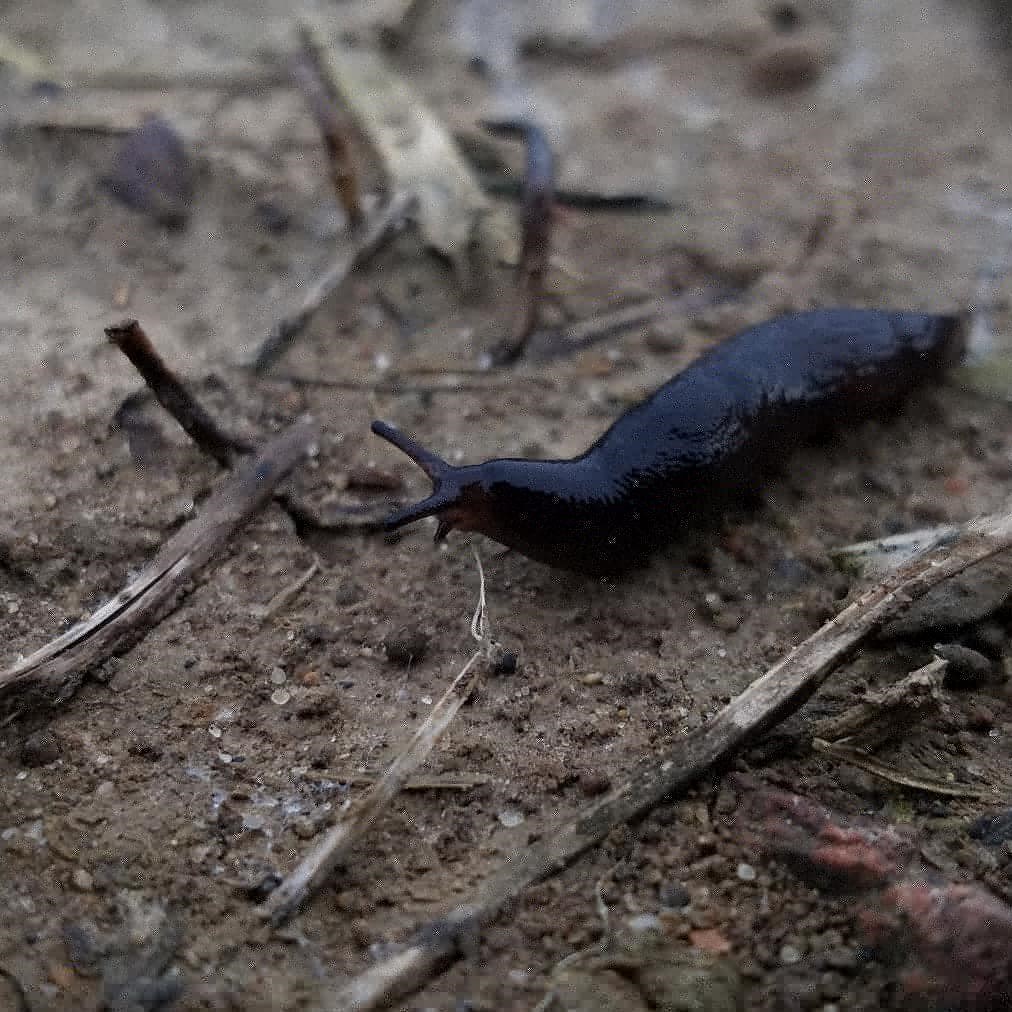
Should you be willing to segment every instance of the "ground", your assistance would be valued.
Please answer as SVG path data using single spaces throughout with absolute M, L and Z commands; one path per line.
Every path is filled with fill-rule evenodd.
M 140 381 L 102 332 L 125 315 L 140 319 L 161 351 L 232 430 L 256 437 L 310 414 L 322 429 L 318 458 L 296 480 L 317 505 L 411 499 L 425 492 L 420 474 L 367 431 L 374 416 L 399 424 L 452 461 L 578 453 L 621 412 L 718 339 L 785 310 L 836 304 L 955 312 L 975 301 L 979 267 L 1007 261 L 1012 139 L 1006 59 L 975 10 L 955 3 L 650 3 L 627 15 L 602 5 L 431 4 L 392 61 L 452 130 L 471 131 L 486 116 L 522 111 L 542 121 L 560 157 L 563 187 L 640 192 L 668 200 L 670 212 L 558 211 L 550 286 L 577 318 L 641 298 L 729 283 L 737 293 L 719 306 L 623 332 L 574 355 L 438 382 L 438 373 L 471 366 L 509 329 L 512 273 L 502 267 L 466 296 L 452 267 L 403 234 L 322 307 L 291 352 L 264 378 L 244 368 L 259 342 L 348 237 L 312 122 L 284 67 L 295 42 L 292 4 L 40 2 L 2 5 L 7 36 L 43 54 L 70 88 L 60 95 L 7 72 L 0 196 L 5 217 L 0 332 L 5 357 L 0 454 L 0 600 L 5 665 L 43 644 L 116 592 L 222 480 L 218 469 L 151 407 L 156 434 L 132 446 L 113 415 Z M 900 417 L 871 421 L 794 456 L 759 505 L 658 553 L 647 569 L 602 582 L 554 571 L 479 540 L 495 637 L 519 658 L 516 670 L 487 680 L 431 758 L 427 773 L 478 779 L 477 787 L 405 792 L 350 861 L 282 933 L 253 926 L 251 887 L 290 868 L 363 783 L 394 757 L 468 655 L 478 576 L 467 536 L 433 549 L 426 529 L 403 535 L 299 533 L 279 506 L 271 506 L 205 569 L 176 610 L 72 691 L 21 690 L 4 698 L 0 729 L 0 1007 L 65 1010 L 94 1007 L 128 925 L 154 910 L 173 926 L 165 957 L 143 955 L 183 981 L 178 1010 L 327 1008 L 323 995 L 473 892 L 505 859 L 703 720 L 840 608 L 858 584 L 831 564 L 834 547 L 1002 508 L 1012 470 L 1009 405 L 951 384 L 916 394 Z M 403 1008 L 533 1008 L 556 962 L 600 937 L 596 883 L 616 920 L 659 912 L 677 940 L 709 928 L 742 976 L 746 1009 L 876 1009 L 896 1001 L 896 972 L 864 945 L 849 902 L 816 891 L 757 853 L 733 815 L 734 796 L 719 777 L 661 808 L 529 892 L 466 956 L 404 1003 Z M 956 635 L 1007 657 L 1008 614 L 980 628 L 879 644 L 850 663 L 804 710 L 736 764 L 839 810 L 908 824 L 942 869 L 1012 897 L 1012 852 L 970 840 L 966 829 L 986 803 L 900 789 L 812 750 L 810 724 L 930 660 L 933 642 Z M 173 122 L 195 155 L 197 183 L 188 227 L 172 231 L 114 201 L 103 185 L 121 136 L 151 110 Z M 916 729 L 917 752 L 937 773 L 1006 786 L 1012 700 L 1001 683 L 949 691 L 948 710 Z M 371 43 L 382 6 L 323 2 L 304 7 L 330 31 Z M 266 615 L 263 607 L 320 557 L 321 567 L 300 592 Z M 407 666 L 387 647 L 407 639 L 417 645 Z M 125 72 L 158 78 L 128 88 Z

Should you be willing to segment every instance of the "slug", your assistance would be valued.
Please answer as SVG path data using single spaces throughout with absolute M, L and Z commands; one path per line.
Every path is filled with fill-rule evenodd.
M 957 316 L 840 308 L 798 313 L 763 322 L 717 345 L 622 416 L 585 452 L 569 460 L 492 459 L 478 464 L 455 467 L 387 423 L 375 421 L 371 430 L 401 450 L 424 471 L 434 485 L 430 497 L 387 516 L 384 527 L 391 531 L 430 515 L 437 517 L 437 542 L 453 530 L 476 531 L 541 563 L 595 575 L 613 574 L 642 563 L 655 549 L 702 519 L 715 516 L 734 495 L 757 492 L 760 482 L 794 445 L 840 426 L 895 407 L 912 387 L 936 378 L 961 359 L 965 349 L 965 329 Z

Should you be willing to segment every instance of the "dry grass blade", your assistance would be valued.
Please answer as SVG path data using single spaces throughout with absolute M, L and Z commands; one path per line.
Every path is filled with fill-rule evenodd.
M 391 959 L 373 967 L 330 996 L 324 1008 L 353 1012 L 382 1008 L 394 998 L 416 989 L 457 953 L 461 935 L 489 923 L 530 885 L 558 872 L 620 824 L 646 813 L 663 799 L 685 790 L 721 761 L 796 711 L 859 646 L 933 587 L 975 565 L 1012 548 L 1012 513 L 981 518 L 966 525 L 954 541 L 913 561 L 872 588 L 807 639 L 730 702 L 711 722 L 678 739 L 663 758 L 645 760 L 629 779 L 571 821 L 559 827 L 547 827 L 539 841 L 514 853 L 469 904 L 461 905 L 419 935 L 414 944 Z
M 427 757 L 472 691 L 480 677 L 491 646 L 486 619 L 484 575 L 479 562 L 480 585 L 479 600 L 472 622 L 472 633 L 481 645 L 461 669 L 424 722 L 418 727 L 407 746 L 365 796 L 351 808 L 346 817 L 332 828 L 260 907 L 261 915 L 276 925 L 284 922 L 318 888 L 325 882 L 337 864 L 362 837 L 399 792 L 404 789 L 411 775 Z
M 64 634 L 0 674 L 0 689 L 32 677 L 56 678 L 81 671 L 111 656 L 117 646 L 174 596 L 193 575 L 227 542 L 239 527 L 269 502 L 279 483 L 308 452 L 317 438 L 314 426 L 299 423 L 284 431 L 234 474 L 206 501 L 199 516 L 171 538 L 137 577 L 91 615 Z
M 412 193 L 418 198 L 418 223 L 425 240 L 453 263 L 460 276 L 466 280 L 471 278 L 470 252 L 475 243 L 494 258 L 502 260 L 511 244 L 491 226 L 491 205 L 451 137 L 432 111 L 420 101 L 418 89 L 387 67 L 376 54 L 342 45 L 328 45 L 320 32 L 305 24 L 301 30 L 305 47 L 316 50 L 315 63 L 330 89 L 372 147 L 386 177 L 388 191 Z

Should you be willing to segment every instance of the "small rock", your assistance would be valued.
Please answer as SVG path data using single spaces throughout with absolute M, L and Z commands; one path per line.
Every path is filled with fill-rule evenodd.
M 293 830 L 295 834 L 299 839 L 306 840 L 310 839 L 316 835 L 319 828 L 315 821 L 307 817 L 301 817 L 296 819 L 293 825 Z
M 685 342 L 685 323 L 683 318 L 674 316 L 655 319 L 650 325 L 645 337 L 646 348 L 654 352 L 664 354 L 680 350 Z
M 749 84 L 753 91 L 762 94 L 772 94 L 798 90 L 814 83 L 820 78 L 831 58 L 831 47 L 825 38 L 816 33 L 799 33 L 779 38 L 758 49 L 751 59 L 748 69 Z
M 677 882 L 669 882 L 661 885 L 658 891 L 658 897 L 661 904 L 670 909 L 681 909 L 690 905 L 691 897 L 685 886 Z
M 283 668 L 279 666 L 274 666 L 271 671 L 269 678 L 271 684 L 276 685 L 283 685 L 287 680 L 287 676 Z
M 524 822 L 524 817 L 522 813 L 514 809 L 506 809 L 498 814 L 498 820 L 505 828 L 513 828 L 520 825 Z
M 606 774 L 596 771 L 586 771 L 580 775 L 579 784 L 581 790 L 586 797 L 593 797 L 603 794 L 609 790 L 611 786 L 611 780 Z
M 407 668 L 425 658 L 429 644 L 429 636 L 419 628 L 405 627 L 384 639 L 383 644 L 388 662 Z
M 285 705 L 290 701 L 291 697 L 290 693 L 285 688 L 279 688 L 271 694 L 270 698 L 273 703 L 277 705 Z
M 801 961 L 802 955 L 798 947 L 791 944 L 786 944 L 781 947 L 779 954 L 780 964 L 787 965 L 794 965 Z
M 746 863 L 741 863 L 737 866 L 736 873 L 738 878 L 742 881 L 753 881 L 756 879 L 757 875 L 755 868 L 751 865 Z
M 56 761 L 61 755 L 61 743 L 50 730 L 40 730 L 30 736 L 23 742 L 20 752 L 20 763 L 26 767 L 35 767 L 44 766 Z
M 723 955 L 731 951 L 732 945 L 721 932 L 714 928 L 704 928 L 691 931 L 689 935 L 689 940 L 694 947 L 708 953 L 715 955 Z
M 516 654 L 511 652 L 503 652 L 497 658 L 494 664 L 493 670 L 493 674 L 498 676 L 511 675 L 516 672 L 518 664 L 518 659 Z
M 73 873 L 71 879 L 74 888 L 82 892 L 90 892 L 94 887 L 94 882 L 93 877 L 87 870 L 78 867 Z
M 255 210 L 262 226 L 268 232 L 279 235 L 287 232 L 291 226 L 292 220 L 292 215 L 288 208 L 277 200 L 269 197 L 258 200 L 255 205 Z
M 990 681 L 995 670 L 995 666 L 989 658 L 977 651 L 957 643 L 935 644 L 934 651 L 941 657 L 949 662 L 944 677 L 943 683 L 946 688 L 963 689 L 977 688 Z
M 166 227 L 177 229 L 184 228 L 188 220 L 193 192 L 193 172 L 183 141 L 172 125 L 160 116 L 149 116 L 139 128 L 127 135 L 118 153 L 111 173 L 102 180 L 109 192 L 124 204 L 147 214 Z
M 299 701 L 295 711 L 297 717 L 301 719 L 309 719 L 326 716 L 339 707 L 339 692 L 334 688 L 326 686 L 307 690 Z
M 996 719 L 994 713 L 987 707 L 981 704 L 972 707 L 967 716 L 967 727 L 971 730 L 980 733 L 984 733 L 990 730 L 994 726 Z
M 978 818 L 970 825 L 969 834 L 972 838 L 979 840 L 984 844 L 990 846 L 997 846 L 1008 840 L 1012 840 L 1012 809 L 1003 811 L 986 813 Z

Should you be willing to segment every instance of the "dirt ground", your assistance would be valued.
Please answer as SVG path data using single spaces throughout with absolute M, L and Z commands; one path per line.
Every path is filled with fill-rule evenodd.
M 576 354 L 475 376 L 397 373 L 400 362 L 472 367 L 507 329 L 513 304 L 506 267 L 465 299 L 457 276 L 410 233 L 397 238 L 320 310 L 293 349 L 262 379 L 243 368 L 270 328 L 349 238 L 312 121 L 284 69 L 294 43 L 293 4 L 40 2 L 0 4 L 6 35 L 44 55 L 72 86 L 61 94 L 5 70 L 0 205 L 6 222 L 1 289 L 0 594 L 5 665 L 45 643 L 119 590 L 221 480 L 220 473 L 153 407 L 141 442 L 112 423 L 118 407 L 141 384 L 102 329 L 127 315 L 140 319 L 162 352 L 232 430 L 257 437 L 307 414 L 322 428 L 319 455 L 295 480 L 317 506 L 411 500 L 428 490 L 411 464 L 367 432 L 372 418 L 387 418 L 453 461 L 578 453 L 621 412 L 715 341 L 779 312 L 829 304 L 953 311 L 974 301 L 980 265 L 1009 259 L 1012 161 L 1008 63 L 974 6 L 822 0 L 609 4 L 431 4 L 392 61 L 454 131 L 507 111 L 535 115 L 559 152 L 562 187 L 663 197 L 671 212 L 558 211 L 551 285 L 572 317 L 717 282 L 740 290 L 723 305 L 622 333 Z M 402 746 L 467 657 L 479 578 L 466 535 L 433 549 L 428 527 L 398 537 L 299 531 L 276 504 L 247 527 L 156 628 L 73 687 L 21 687 L 0 702 L 0 1009 L 71 1010 L 87 1008 L 320 1009 L 337 986 L 474 892 L 511 852 L 544 834 L 717 709 L 840 608 L 859 584 L 834 568 L 828 552 L 849 543 L 1001 509 L 1012 473 L 1009 406 L 952 385 L 916 394 L 900 417 L 868 424 L 796 455 L 757 510 L 733 512 L 718 529 L 660 551 L 647 569 L 602 582 L 556 572 L 478 539 L 495 637 L 518 656 L 517 670 L 488 679 L 432 755 L 427 774 L 463 778 L 476 786 L 405 792 L 353 858 L 282 932 L 252 929 L 256 887 L 285 872 Z M 601 938 L 596 883 L 616 925 L 654 913 L 678 943 L 717 950 L 739 972 L 738 1007 L 761 1010 L 889 1008 L 903 1000 L 895 966 L 864 943 L 851 900 L 816 891 L 753 849 L 727 785 L 718 778 L 661 807 L 533 890 L 445 972 L 397 1008 L 446 1010 L 534 1008 L 559 960 Z M 811 724 L 927 662 L 938 640 L 971 644 L 1007 665 L 1012 616 L 1002 610 L 968 630 L 931 630 L 860 653 L 803 711 L 737 762 L 737 768 L 840 810 L 906 825 L 949 877 L 977 880 L 1012 902 L 1012 845 L 989 846 L 968 836 L 970 821 L 1009 796 L 1012 700 L 1002 680 L 946 691 L 947 708 L 878 756 L 997 789 L 995 804 L 897 787 L 811 749 Z M 155 110 L 179 128 L 197 161 L 197 185 L 188 227 L 173 232 L 114 201 L 102 184 L 126 128 Z M 384 4 L 317 3 L 304 6 L 330 30 L 372 45 Z M 107 989 L 115 974 L 162 979 L 115 1005 Z M 297 594 L 267 615 L 263 607 L 320 559 L 320 568 Z

